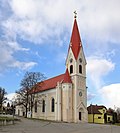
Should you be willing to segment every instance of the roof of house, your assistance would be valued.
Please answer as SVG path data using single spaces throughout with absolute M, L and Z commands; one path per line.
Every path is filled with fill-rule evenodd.
M 68 70 L 67 68 L 65 73 L 52 78 L 45 80 L 41 82 L 38 82 L 37 87 L 35 91 L 35 92 L 39 92 L 48 90 L 56 88 L 58 82 L 65 83 L 72 83 Z
M 89 114 L 103 114 L 98 110 L 101 109 L 105 108 L 107 111 L 107 108 L 105 106 L 101 105 L 102 106 L 95 105 L 91 105 L 87 107 L 88 113 Z
M 114 110 L 110 108 L 105 112 L 109 115 L 112 115 L 114 112 Z
M 69 50 L 71 46 L 71 50 L 72 49 L 75 59 L 79 58 L 78 57 L 78 56 L 80 49 L 82 46 L 82 44 L 80 36 L 78 27 L 76 19 L 75 18 L 72 32 L 70 43 Z

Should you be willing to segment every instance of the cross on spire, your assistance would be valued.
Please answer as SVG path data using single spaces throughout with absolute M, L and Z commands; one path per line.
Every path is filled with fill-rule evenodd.
M 78 12 L 74 11 L 74 18 L 77 18 L 77 13 Z

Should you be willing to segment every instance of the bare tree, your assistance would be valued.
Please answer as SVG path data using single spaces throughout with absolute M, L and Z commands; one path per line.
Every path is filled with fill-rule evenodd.
M 25 112 L 27 118 L 28 105 L 29 106 L 31 107 L 29 108 L 31 112 L 31 118 L 32 116 L 33 109 L 34 103 L 35 95 L 37 87 L 37 83 L 40 82 L 41 84 L 44 79 L 45 79 L 44 74 L 43 74 L 39 72 L 26 72 L 23 79 L 22 79 L 20 84 L 22 88 L 17 91 L 16 93 L 18 94 L 17 99 L 17 101 L 20 101 L 17 103 L 24 105 L 26 113 Z
M 116 110 L 117 115 L 117 119 L 119 123 L 120 121 L 120 108 L 118 106 Z
M 17 95 L 15 100 L 16 104 L 16 105 L 20 106 L 20 105 L 24 106 L 25 110 L 25 117 L 27 117 L 27 113 L 28 109 L 27 111 L 29 100 L 30 100 L 29 97 L 29 91 L 31 91 L 27 88 L 20 88 L 17 92 L 16 90 Z
M 4 88 L 0 87 L 0 110 L 2 110 L 2 106 L 5 101 L 6 99 L 7 101 L 7 97 L 4 96 L 7 94 L 7 93 Z
M 113 118 L 112 122 L 113 124 L 117 122 L 117 112 L 115 112 L 115 110 L 111 108 L 109 108 L 108 111 L 111 115 L 112 113 L 112 120 Z

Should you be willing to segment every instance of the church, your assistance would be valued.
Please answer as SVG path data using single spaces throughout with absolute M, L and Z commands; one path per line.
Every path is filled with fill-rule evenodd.
M 42 86 L 39 82 L 37 85 L 36 97 L 32 115 L 33 118 L 58 121 L 71 122 L 77 123 L 80 122 L 88 122 L 87 101 L 87 97 L 86 76 L 86 61 L 83 49 L 80 35 L 79 30 L 77 23 L 77 19 L 75 14 L 74 21 L 70 42 L 66 59 L 66 68 L 65 73 L 62 74 L 52 78 L 45 80 L 44 80 Z M 16 112 L 18 111 L 20 110 L 16 110 Z

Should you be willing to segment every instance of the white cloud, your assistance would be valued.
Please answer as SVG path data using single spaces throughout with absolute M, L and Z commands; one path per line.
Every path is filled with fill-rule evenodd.
M 15 58 L 13 55 L 14 52 L 21 51 L 27 51 L 30 49 L 22 48 L 18 43 L 14 42 L 10 42 L 0 41 L 0 71 L 1 73 L 5 71 L 9 68 L 16 68 L 22 70 L 27 70 L 31 68 L 32 67 L 38 63 L 32 62 L 25 62 L 19 61 L 16 59 Z
M 101 87 L 102 83 L 102 78 L 108 74 L 110 72 L 114 70 L 115 66 L 115 64 L 109 60 L 107 60 L 107 59 L 95 56 L 90 56 L 92 57 L 87 58 L 87 72 L 89 80 L 93 83 L 94 87 L 96 87 L 98 89 Z
M 24 39 L 37 43 L 45 40 L 52 36 L 56 35 L 56 37 L 60 35 L 63 31 L 63 27 L 70 28 L 71 28 L 71 24 L 72 20 L 73 12 L 76 9 L 78 13 L 78 20 L 80 17 L 80 24 L 81 30 L 89 39 L 107 42 L 107 41 L 111 42 L 120 42 L 119 36 L 120 34 L 120 28 L 119 24 L 120 22 L 120 18 L 118 15 L 119 10 L 120 12 L 119 4 L 119 0 L 114 1 L 114 0 L 109 1 L 109 0 L 104 1 L 104 2 L 100 0 L 96 1 L 97 0 L 90 0 L 92 1 L 86 0 L 82 1 L 82 0 L 78 1 L 66 0 L 67 1 L 62 0 L 58 0 L 55 2 L 52 0 L 46 0 L 42 1 L 38 0 L 29 0 L 29 2 L 26 0 L 12 0 L 10 1 L 9 1 L 11 9 L 13 14 L 12 15 L 7 21 L 8 22 L 4 22 L 4 25 L 8 25 L 9 22 L 12 27 L 12 30 L 14 30 Z
M 97 95 L 90 92 L 88 92 L 87 95 L 87 100 L 89 101 L 93 99 L 93 98 Z
M 89 39 L 96 39 L 103 40 L 103 36 L 104 37 L 104 41 L 110 39 L 109 41 L 114 40 L 119 39 L 119 36 L 113 36 L 115 35 L 113 34 L 118 35 L 119 31 L 118 29 L 120 20 L 118 16 L 116 14 L 118 13 L 119 9 L 117 5 L 119 1 L 117 0 L 116 3 L 113 0 L 106 5 L 108 6 L 104 9 L 105 2 L 98 1 L 96 2 L 95 0 L 89 1 L 88 0 L 82 1 L 76 1 L 68 0 L 64 1 L 62 0 L 58 0 L 55 2 L 52 0 L 38 1 L 40 0 L 29 0 L 29 2 L 26 0 L 10 0 L 9 3 L 12 11 L 12 15 L 5 21 L 3 21 L 3 25 L 8 29 L 13 31 L 17 34 L 23 39 L 36 43 L 40 43 L 51 37 L 56 36 L 56 40 L 64 31 L 64 28 L 68 28 L 71 29 L 71 26 L 73 18 L 73 14 L 72 13 L 76 8 L 80 19 L 81 20 L 77 22 L 79 23 L 80 21 L 80 26 L 82 31 L 85 35 L 89 36 Z M 114 8 L 116 9 L 112 10 L 110 10 Z M 92 35 L 91 33 L 92 30 Z
M 18 68 L 22 70 L 26 70 L 30 69 L 34 66 L 38 64 L 35 62 L 21 62 L 17 61 L 15 62 L 10 66 L 13 67 Z
M 7 12 L 7 16 L 6 14 L 3 20 L 2 18 L 0 24 L 3 34 L 1 35 L 5 38 L 12 49 L 27 51 L 28 50 L 17 45 L 17 38 L 31 42 L 36 43 L 41 43 L 46 41 L 46 40 L 50 42 L 53 39 L 54 42 L 59 45 L 63 45 L 63 41 L 67 41 L 62 39 L 60 34 L 63 34 L 66 29 L 70 31 L 72 25 L 73 17 L 73 11 L 77 9 L 78 15 L 78 20 L 80 31 L 82 36 L 85 37 L 88 42 L 94 42 L 90 47 L 96 46 L 97 50 L 103 51 L 108 41 L 109 42 L 115 42 L 119 43 L 120 39 L 119 34 L 120 36 L 120 18 L 118 14 L 120 11 L 119 4 L 119 0 L 113 0 L 109 1 L 109 0 L 104 1 L 98 0 L 86 0 L 82 1 L 82 0 L 77 1 L 67 0 L 66 1 L 62 0 L 56 0 L 58 1 L 50 0 L 46 0 L 42 1 L 38 0 L 7 0 L 4 2 L 2 2 L 4 12 Z M 107 74 L 114 69 L 114 65 L 111 61 L 104 59 L 95 59 L 93 60 L 88 60 L 88 65 L 89 65 L 88 71 L 91 75 L 92 80 L 95 81 L 95 85 L 99 84 L 99 80 L 103 76 Z M 0 63 L 2 66 L 2 62 L 9 62 L 16 59 L 11 55 L 15 52 L 13 51 L 8 50 L 8 54 L 5 49 L 4 54 L 5 56 Z M 20 67 L 23 62 L 17 60 L 14 64 L 14 66 L 18 66 Z M 92 66 L 89 62 L 90 61 L 96 65 Z M 9 9 L 9 14 L 6 8 L 6 4 Z M 27 63 L 27 66 L 32 66 L 34 63 L 31 65 Z M 0 48 L 0 53 L 4 52 Z M 99 47 L 97 43 L 101 44 Z M 67 40 L 69 42 L 68 37 Z
M 109 1 L 109 0 L 104 1 L 99 0 L 95 1 L 97 0 L 88 1 L 90 0 L 85 0 L 85 1 L 81 3 L 83 4 L 81 8 L 83 10 L 82 13 L 79 14 L 83 15 L 81 17 L 81 21 L 82 25 L 81 28 L 83 28 L 85 34 L 88 34 L 89 38 L 90 40 L 90 38 L 94 40 L 98 40 L 98 42 L 100 41 L 105 42 L 109 41 L 110 42 L 117 42 L 118 44 L 118 40 L 120 42 L 119 36 L 120 34 L 119 30 L 120 28 L 119 24 L 120 20 L 120 16 L 119 18 L 118 13 L 120 11 L 119 4 L 119 0 L 113 0 Z
M 34 7 L 38 6 L 36 1 L 35 3 L 33 0 L 29 0 L 29 2 L 26 0 L 16 0 L 18 1 L 14 0 L 11 0 L 10 4 L 14 13 L 15 13 L 15 15 L 20 17 L 25 18 L 29 16 L 31 16 L 31 17 L 35 15 L 33 14 L 37 14 L 36 9 L 38 9 Z
M 15 51 L 29 51 L 29 49 L 27 48 L 23 48 L 16 42 L 9 42 L 7 43 L 10 48 Z
M 8 100 L 9 101 L 13 101 L 15 99 L 16 93 L 10 93 L 6 95 L 6 96 Z
M 113 109 L 116 105 L 116 107 L 120 107 L 120 83 L 115 83 L 117 84 L 111 84 L 107 86 L 105 86 L 101 88 L 100 93 L 102 97 L 102 102 L 108 107 L 112 107 Z

